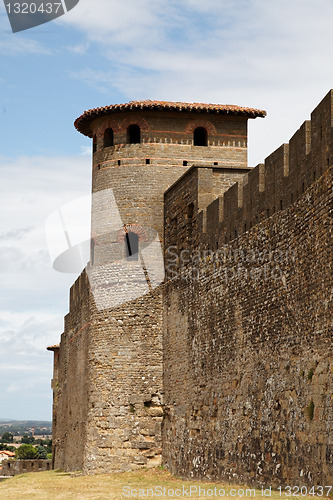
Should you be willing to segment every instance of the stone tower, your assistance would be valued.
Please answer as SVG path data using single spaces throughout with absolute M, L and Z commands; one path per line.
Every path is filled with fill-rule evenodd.
M 65 328 L 60 345 L 49 348 L 55 351 L 54 392 L 54 467 L 69 470 L 81 469 L 89 473 L 129 470 L 144 465 L 158 465 L 161 455 L 161 425 L 163 417 L 162 355 L 163 208 L 163 193 L 194 164 L 202 174 L 199 179 L 201 206 L 194 209 L 204 209 L 217 196 L 221 195 L 247 172 L 247 119 L 265 115 L 265 111 L 228 105 L 152 101 L 147 100 L 109 106 L 86 111 L 75 122 L 76 129 L 93 140 L 91 261 L 71 289 L 69 314 L 65 317 Z M 192 207 L 187 207 L 189 218 Z

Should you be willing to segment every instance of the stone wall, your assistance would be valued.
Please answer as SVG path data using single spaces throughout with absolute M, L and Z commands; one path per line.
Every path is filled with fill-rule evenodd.
M 3 476 L 13 476 L 29 472 L 39 472 L 44 471 L 51 470 L 52 466 L 51 460 L 38 459 L 40 460 L 10 460 L 2 462 L 2 468 L 1 472 Z
M 186 477 L 272 485 L 331 485 L 333 474 L 332 334 L 333 208 L 332 179 L 332 91 L 312 114 L 312 122 L 306 122 L 290 141 L 248 174 L 245 182 L 236 184 L 204 210 L 199 206 L 200 192 L 196 187 L 200 172 L 192 168 L 165 196 L 165 234 L 166 280 L 164 298 L 164 335 L 163 339 L 165 408 L 163 428 L 163 460 L 171 472 Z
M 90 263 L 71 289 L 70 311 L 65 320 L 65 331 L 61 339 L 58 364 L 53 383 L 54 395 L 54 467 L 69 470 L 83 469 L 86 473 L 99 473 L 117 470 L 130 470 L 142 466 L 160 464 L 162 450 L 161 431 L 163 395 L 162 370 L 162 292 L 160 284 L 164 277 L 162 244 L 164 235 L 163 220 L 163 193 L 194 164 L 209 164 L 200 170 L 204 176 L 202 186 L 207 183 L 207 195 L 202 198 L 202 209 L 246 173 L 247 143 L 247 116 L 204 115 L 181 112 L 146 111 L 138 112 L 125 111 L 96 119 L 91 125 L 95 139 L 96 150 L 93 155 L 92 191 L 92 257 Z M 133 261 L 126 260 L 124 231 L 134 232 L 139 238 L 139 253 Z M 193 146 L 193 130 L 204 125 L 208 131 L 208 146 Z M 138 124 L 141 130 L 141 143 L 128 145 L 126 133 L 129 124 Z M 104 131 L 111 126 L 114 132 L 114 146 L 104 146 Z
M 70 311 L 65 318 L 65 330 L 61 337 L 58 359 L 57 374 L 54 374 L 53 382 L 54 400 L 53 423 L 53 460 L 54 468 L 81 470 L 84 465 L 84 454 L 87 432 L 87 424 L 90 371 L 88 360 L 88 354 L 90 341 L 91 321 L 90 315 L 91 305 L 91 293 L 87 275 L 84 271 L 71 288 L 70 293 Z

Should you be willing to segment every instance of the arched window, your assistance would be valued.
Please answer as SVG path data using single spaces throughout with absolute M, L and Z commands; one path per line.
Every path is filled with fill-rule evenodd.
M 135 144 L 140 143 L 140 127 L 137 125 L 130 125 L 127 130 L 127 139 L 129 144 Z
M 111 128 L 107 128 L 104 133 L 104 147 L 109 147 L 114 145 L 114 136 L 113 129 Z
M 93 152 L 94 154 L 97 150 L 97 137 L 95 134 L 93 137 Z
M 136 233 L 130 232 L 126 232 L 125 237 L 125 241 L 126 259 L 131 261 L 133 260 L 137 261 L 138 259 L 139 245 L 139 237 Z
M 193 141 L 194 146 L 207 146 L 207 130 L 203 127 L 198 127 L 194 130 Z

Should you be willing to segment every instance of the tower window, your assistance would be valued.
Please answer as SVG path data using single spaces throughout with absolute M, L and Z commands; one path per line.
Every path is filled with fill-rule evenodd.
M 194 130 L 193 141 L 194 146 L 207 146 L 207 131 L 205 128 L 201 127 L 198 127 Z
M 93 137 L 93 152 L 94 154 L 97 150 L 97 137 L 95 134 Z
M 127 130 L 127 135 L 128 143 L 131 144 L 135 144 L 140 143 L 140 138 L 141 140 L 140 133 L 140 127 L 137 125 L 130 125 Z
M 104 133 L 104 147 L 109 147 L 114 145 L 114 136 L 113 129 L 111 128 L 107 128 Z
M 130 232 L 126 232 L 125 237 L 125 243 L 126 259 L 129 261 L 137 261 L 138 259 L 139 245 L 139 237 L 136 233 Z
M 91 245 L 90 260 L 92 265 L 94 265 L 95 249 L 95 241 L 92 237 L 91 241 Z

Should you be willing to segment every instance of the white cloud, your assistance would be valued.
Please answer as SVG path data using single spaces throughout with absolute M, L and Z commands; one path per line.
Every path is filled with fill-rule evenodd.
M 44 230 L 44 223 L 50 213 L 65 204 L 90 193 L 91 185 L 90 175 L 91 161 L 89 156 L 71 157 L 22 157 L 14 159 L 0 158 L 1 184 L 0 210 L 3 215 L 0 237 L 0 274 L 1 278 L 0 301 L 2 309 L 0 314 L 0 405 L 4 416 L 13 416 L 12 409 L 18 415 L 36 418 L 35 404 L 51 410 L 51 399 L 50 380 L 52 376 L 52 354 L 46 351 L 47 346 L 59 342 L 63 327 L 63 316 L 68 312 L 68 290 L 77 276 L 61 274 L 53 270 L 48 252 Z M 9 399 L 13 394 L 23 401 L 29 393 L 24 409 L 10 407 L 9 414 L 4 409 L 7 402 L 12 405 L 13 401 Z M 37 394 L 46 398 L 47 405 L 34 400 Z M 26 380 L 31 384 L 29 391 Z
M 269 2 L 262 0 L 241 0 L 236 3 L 230 0 L 189 0 L 164 2 L 148 0 L 119 2 L 107 0 L 97 0 L 92 9 L 90 0 L 81 0 L 77 7 L 59 21 L 70 24 L 80 30 L 91 43 L 97 43 L 100 54 L 110 61 L 109 69 L 101 70 L 100 57 L 98 67 L 87 67 L 71 76 L 107 95 L 113 90 L 129 99 L 148 98 L 237 104 L 267 109 L 268 117 L 264 120 L 258 119 L 250 125 L 249 160 L 251 165 L 261 162 L 271 152 L 289 139 L 331 87 L 333 78 L 331 61 L 333 3 L 329 0 L 314 2 L 307 0 Z
M 68 47 L 68 50 L 76 54 L 83 55 L 87 52 L 90 46 L 91 45 L 87 42 L 81 42 L 81 43 L 74 45 Z

